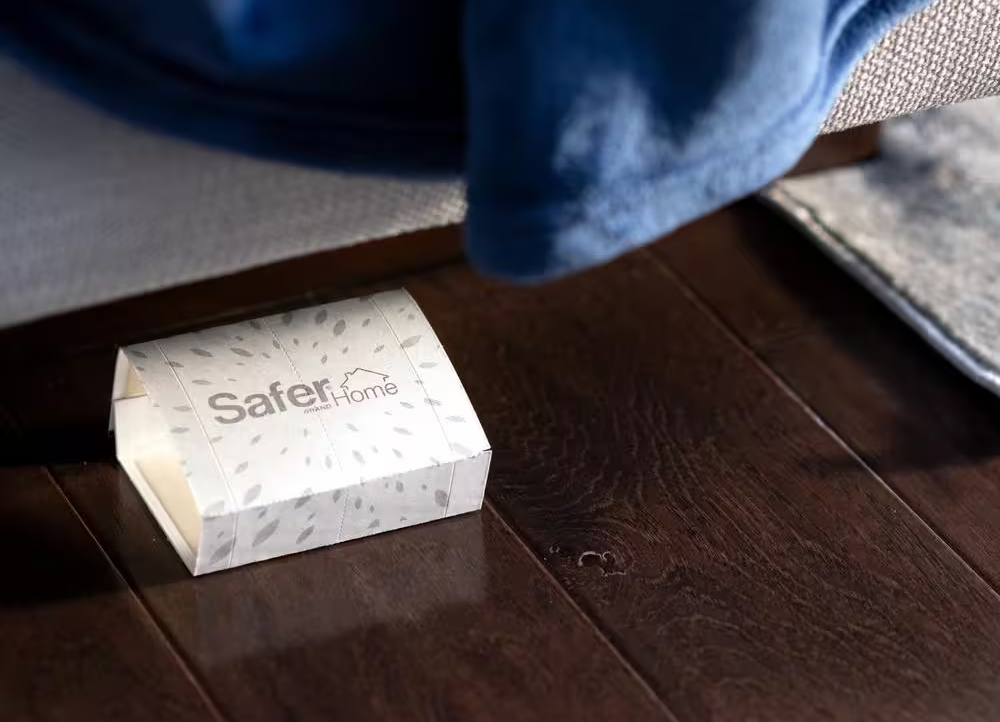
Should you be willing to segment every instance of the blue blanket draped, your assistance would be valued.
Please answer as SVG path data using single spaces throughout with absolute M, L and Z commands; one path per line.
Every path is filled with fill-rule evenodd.
M 853 66 L 878 37 L 927 0 L 465 0 L 144 0 L 51 0 L 1 4 L 0 47 L 44 76 L 121 117 L 158 130 L 256 155 L 343 170 L 417 177 L 464 176 L 468 189 L 467 247 L 470 258 L 486 272 L 517 280 L 546 279 L 603 262 L 765 185 L 791 167 L 811 142 Z

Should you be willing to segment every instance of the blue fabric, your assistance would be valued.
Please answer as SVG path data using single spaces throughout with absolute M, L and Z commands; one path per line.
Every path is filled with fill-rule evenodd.
M 261 156 L 338 169 L 415 177 L 464 174 L 468 187 L 467 249 L 472 260 L 486 272 L 518 280 L 545 279 L 601 263 L 755 190 L 789 169 L 810 143 L 856 61 L 888 29 L 927 0 L 465 0 L 144 0 L 52 0 L 1 4 L 0 47 L 54 81 L 122 117 L 167 132 Z

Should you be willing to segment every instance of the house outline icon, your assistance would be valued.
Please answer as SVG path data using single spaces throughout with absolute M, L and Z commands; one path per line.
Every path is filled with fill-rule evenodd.
M 345 380 L 338 386 L 345 391 L 360 390 L 366 387 L 371 387 L 376 385 L 383 386 L 390 375 L 373 371 L 367 369 L 358 367 L 351 371 L 345 373 Z

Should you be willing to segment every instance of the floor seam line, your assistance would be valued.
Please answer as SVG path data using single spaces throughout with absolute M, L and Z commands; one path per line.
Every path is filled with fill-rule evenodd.
M 677 285 L 683 296 L 705 316 L 789 398 L 818 426 L 854 460 L 864 472 L 887 491 L 901 506 L 977 580 L 986 587 L 994 598 L 1000 601 L 1000 592 L 977 566 L 953 545 L 942 532 L 915 509 L 897 489 L 872 467 L 822 415 L 815 409 L 751 347 L 747 341 L 719 315 L 715 309 L 692 288 L 670 264 L 648 249 L 642 251 L 651 257 L 655 266 L 670 280 Z
M 555 587 L 562 598 L 567 602 L 577 615 L 585 621 L 600 641 L 608 648 L 630 676 L 635 680 L 670 722 L 680 722 L 680 718 L 673 711 L 666 702 L 655 690 L 650 682 L 639 671 L 637 666 L 614 642 L 602 626 L 582 606 L 553 572 L 534 551 L 531 546 L 520 534 L 497 505 L 491 498 L 486 498 L 483 505 L 491 511 L 505 529 L 514 539 L 519 547 L 525 552 L 547 580 Z
M 177 647 L 174 641 L 130 581 L 121 571 L 83 516 L 59 483 L 50 467 L 46 465 L 42 467 L 49 481 L 55 488 L 57 493 L 97 547 L 101 555 L 141 610 L 157 635 L 170 651 L 184 676 L 197 691 L 211 714 L 222 722 L 231 722 L 231 718 L 224 713 L 201 679 L 195 672 L 190 663 Z

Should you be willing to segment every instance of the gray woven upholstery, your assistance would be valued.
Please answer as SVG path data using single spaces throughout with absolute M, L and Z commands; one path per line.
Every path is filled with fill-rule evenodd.
M 0 59 L 0 296 L 0 326 L 160 288 L 222 275 L 257 265 L 420 228 L 462 220 L 465 200 L 460 183 L 409 183 L 318 172 L 245 158 L 146 133 L 107 117 L 44 86 L 8 62 Z M 940 0 L 892 32 L 861 64 L 823 130 L 832 131 L 932 106 L 1000 91 L 1000 0 Z
M 106 116 L 38 82 L 19 67 L 0 58 L 0 326 L 74 308 L 221 275 L 264 264 L 424 228 L 459 222 L 464 217 L 465 201 L 461 186 L 453 182 L 423 183 L 331 173 L 252 159 L 149 133 Z
M 1000 94 L 1000 0 L 938 0 L 910 18 L 885 37 L 860 63 L 823 128 L 824 133 L 879 121 L 927 108 L 951 104 L 965 100 Z

